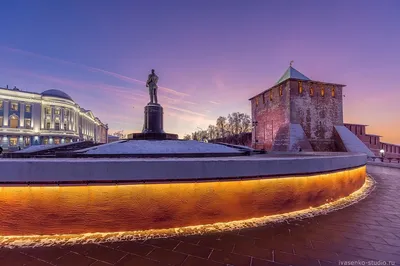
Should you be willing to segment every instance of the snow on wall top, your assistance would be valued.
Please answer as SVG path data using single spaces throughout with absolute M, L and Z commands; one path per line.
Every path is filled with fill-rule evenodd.
M 374 155 L 370 149 L 355 135 L 346 127 L 344 126 L 335 126 L 335 128 L 343 142 L 343 143 L 346 148 L 348 152 L 358 152 L 367 154 L 369 156 L 374 156 Z
M 87 154 L 159 154 L 182 153 L 240 153 L 239 150 L 222 145 L 209 143 L 200 142 L 192 140 L 185 141 L 177 140 L 152 141 L 142 140 L 131 140 L 129 141 L 125 141 L 115 142 L 83 150 Z

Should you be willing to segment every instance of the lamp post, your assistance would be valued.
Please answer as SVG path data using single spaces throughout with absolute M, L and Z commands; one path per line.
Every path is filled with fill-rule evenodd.
M 384 153 L 385 153 L 384 149 L 381 149 L 380 152 L 381 158 L 381 162 L 383 162 L 384 158 Z
M 257 137 L 256 130 L 258 123 L 258 121 L 252 121 L 252 126 L 254 129 L 254 138 L 255 146 L 258 142 Z

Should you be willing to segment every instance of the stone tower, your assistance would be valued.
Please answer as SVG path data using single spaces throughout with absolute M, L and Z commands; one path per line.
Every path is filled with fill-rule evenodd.
M 300 147 L 304 151 L 346 151 L 336 131 L 336 126 L 343 126 L 343 97 L 342 90 L 345 85 L 315 81 L 310 79 L 292 67 L 291 65 L 275 85 L 250 99 L 251 103 L 252 117 L 254 124 L 252 138 L 254 148 L 278 151 L 297 151 Z

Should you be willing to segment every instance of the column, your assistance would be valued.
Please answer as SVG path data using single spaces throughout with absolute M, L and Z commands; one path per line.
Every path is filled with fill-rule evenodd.
M 20 103 L 19 106 L 19 112 L 20 122 L 19 124 L 22 129 L 25 126 L 24 121 L 25 108 L 25 104 L 24 103 Z
M 9 119 L 9 102 L 8 100 L 4 100 L 3 103 L 3 126 L 8 127 Z

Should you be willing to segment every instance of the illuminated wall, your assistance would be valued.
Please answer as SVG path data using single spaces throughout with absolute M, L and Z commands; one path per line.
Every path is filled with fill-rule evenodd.
M 353 169 L 332 173 L 304 176 L 280 177 L 248 180 L 203 182 L 193 182 L 150 184 L 116 185 L 62 186 L 4 186 L 0 188 L 0 235 L 67 234 L 98 232 L 110 232 L 168 228 L 216 223 L 261 217 L 266 215 L 279 214 L 319 206 L 346 196 L 357 190 L 364 184 L 366 176 L 366 166 Z

